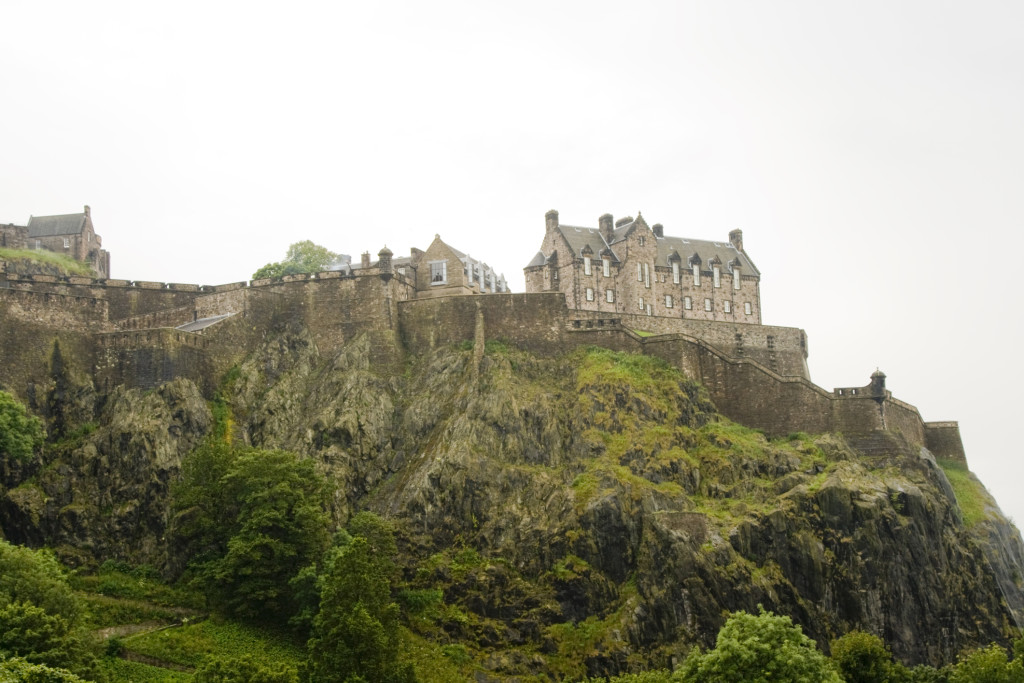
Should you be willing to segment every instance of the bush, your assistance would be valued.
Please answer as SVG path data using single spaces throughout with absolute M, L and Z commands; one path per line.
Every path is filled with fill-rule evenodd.
M 0 391 L 0 458 L 8 457 L 17 460 L 24 461 L 31 457 L 33 453 L 43 442 L 44 433 L 42 425 L 38 418 L 29 414 L 24 405 L 11 395 L 4 391 Z
M 799 626 L 794 626 L 789 617 L 775 615 L 762 609 L 757 616 L 741 611 L 733 614 L 719 632 L 715 648 L 703 654 L 696 650 L 685 660 L 678 677 L 684 681 L 714 681 L 722 683 L 802 683 L 806 681 L 837 683 L 842 681 L 827 658 L 816 647 L 815 642 L 803 634 Z

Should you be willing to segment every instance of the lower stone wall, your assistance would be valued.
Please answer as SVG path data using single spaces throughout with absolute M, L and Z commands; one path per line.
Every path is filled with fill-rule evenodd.
M 927 449 L 937 457 L 950 459 L 966 463 L 966 457 L 959 430 L 958 423 L 953 421 L 933 422 L 924 423 L 924 429 Z
M 190 379 L 206 393 L 213 391 L 214 383 L 206 351 L 209 342 L 198 335 L 166 328 L 158 329 L 120 332 L 97 335 L 98 349 L 96 358 L 94 380 L 98 388 L 106 392 L 119 385 L 145 389 L 150 389 L 177 378 Z

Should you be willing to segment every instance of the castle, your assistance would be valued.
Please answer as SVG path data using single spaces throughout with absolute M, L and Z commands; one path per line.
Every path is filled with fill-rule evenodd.
M 213 286 L 0 272 L 0 388 L 30 399 L 48 386 L 55 343 L 104 391 L 119 385 L 148 389 L 181 376 L 192 380 L 211 397 L 223 375 L 275 331 L 294 323 L 305 328 L 322 356 L 331 357 L 357 336 L 370 338 L 374 365 L 380 373 L 400 372 L 406 359 L 437 347 L 471 341 L 481 355 L 485 340 L 497 338 L 540 355 L 554 355 L 586 344 L 658 356 L 703 384 L 722 415 L 775 436 L 798 432 L 840 432 L 864 453 L 885 455 L 926 446 L 934 455 L 965 460 L 957 422 L 924 422 L 916 408 L 893 397 L 885 387 L 885 375 L 877 371 L 865 386 L 826 390 L 812 383 L 807 368 L 807 339 L 803 329 L 761 325 L 758 271 L 743 249 L 741 235 L 735 230 L 728 244 L 665 237 L 658 226 L 648 227 L 640 216 L 612 225 L 610 216 L 602 217 L 598 230 L 559 226 L 556 212 L 548 212 L 542 256 L 527 265 L 527 293 L 509 293 L 503 277 L 436 237 L 428 249 L 398 259 L 384 246 L 374 263 L 368 254 L 348 268 Z M 589 298 L 586 289 L 614 291 L 612 296 Z M 701 305 L 675 307 L 686 296 Z
M 546 213 L 546 230 L 541 249 L 525 269 L 527 292 L 557 291 L 564 293 L 568 307 L 578 310 L 618 313 L 636 312 L 650 316 L 681 319 L 710 320 L 757 324 L 761 322 L 759 286 L 760 274 L 743 249 L 741 230 L 732 230 L 726 243 L 666 236 L 662 225 L 648 226 L 642 216 L 622 218 L 615 222 L 609 213 L 599 217 L 599 228 L 572 227 L 560 224 L 557 210 Z
M 86 205 L 82 213 L 36 217 L 31 215 L 26 226 L 19 226 L 14 224 L 0 225 L 0 247 L 11 249 L 44 249 L 65 255 L 90 265 L 96 277 L 105 278 L 110 276 L 110 254 L 102 248 L 102 238 L 95 232 L 92 221 L 90 207 Z

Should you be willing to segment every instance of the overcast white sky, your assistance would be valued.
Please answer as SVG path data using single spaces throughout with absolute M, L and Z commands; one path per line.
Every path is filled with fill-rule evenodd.
M 541 245 L 546 210 L 559 209 L 563 223 L 596 226 L 599 214 L 643 215 L 674 235 L 725 240 L 730 229 L 743 228 L 746 249 L 761 271 L 764 322 L 807 329 L 812 377 L 822 387 L 863 385 L 878 366 L 897 397 L 917 405 L 926 420 L 959 419 L 971 466 L 1014 519 L 1024 521 L 1020 350 L 1022 343 L 1018 265 L 1024 225 L 1024 2 L 794 2 L 435 2 L 227 3 L 56 2 L 7 0 L 0 5 L 0 222 L 24 223 L 30 215 L 71 213 L 91 204 L 95 226 L 112 254 L 113 277 L 204 284 L 245 280 L 262 264 L 282 259 L 289 244 L 304 238 L 353 256 L 388 245 L 398 256 L 428 245 L 435 234 L 504 272 L 516 292 L 523 289 L 522 269 Z

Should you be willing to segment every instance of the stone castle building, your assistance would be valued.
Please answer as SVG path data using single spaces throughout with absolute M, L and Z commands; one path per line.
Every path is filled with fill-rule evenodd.
M 741 230 L 732 230 L 726 243 L 665 235 L 661 224 L 649 226 L 642 216 L 621 218 L 615 222 L 609 213 L 599 217 L 597 228 L 560 225 L 557 210 L 546 213 L 546 229 L 541 249 L 524 270 L 527 292 L 563 292 L 570 310 L 639 314 L 656 317 L 761 324 L 759 287 L 760 273 L 744 251 Z
M 86 205 L 82 213 L 36 217 L 31 215 L 26 226 L 10 225 L 0 225 L 0 247 L 11 249 L 44 249 L 57 253 L 64 254 L 91 266 L 96 277 L 105 278 L 110 277 L 110 254 L 102 248 L 102 238 L 95 232 L 91 218 L 90 206 Z
M 409 257 L 394 257 L 392 251 L 385 246 L 378 254 L 378 262 L 371 261 L 369 252 L 362 254 L 360 263 L 350 267 L 353 272 L 374 270 L 396 273 L 411 283 L 415 291 L 415 298 L 430 298 L 457 295 L 466 295 L 509 292 L 507 282 L 503 274 L 499 274 L 483 261 L 471 257 L 444 242 L 438 234 L 426 251 L 413 248 Z

